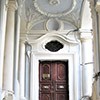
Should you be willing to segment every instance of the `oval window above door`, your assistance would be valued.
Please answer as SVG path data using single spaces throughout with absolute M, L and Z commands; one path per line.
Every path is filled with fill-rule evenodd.
M 45 45 L 45 48 L 52 52 L 56 52 L 63 48 L 63 44 L 56 40 L 53 40 L 49 42 Z

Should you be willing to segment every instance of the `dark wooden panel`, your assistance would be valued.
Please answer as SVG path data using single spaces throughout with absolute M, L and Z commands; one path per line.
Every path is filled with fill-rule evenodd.
M 57 83 L 56 86 L 56 91 L 67 91 L 67 89 L 68 85 L 65 83 Z
M 44 62 L 40 62 L 39 73 L 39 78 L 40 76 L 39 80 L 40 82 L 39 87 L 40 85 L 39 89 L 40 93 L 39 91 L 40 95 L 40 100 L 68 100 L 69 96 L 68 85 L 68 62 L 60 61 L 42 61 Z
M 41 63 L 40 66 L 40 81 L 51 81 L 51 63 L 47 62 L 43 63 Z
M 69 100 L 69 98 L 67 94 L 62 92 L 63 93 L 56 93 L 56 100 Z
M 65 62 L 58 62 L 57 65 L 57 81 L 61 82 L 64 81 L 62 82 L 67 82 L 68 80 L 68 67 L 67 69 L 68 65 L 67 67 Z
M 63 64 L 58 64 L 57 69 L 57 79 L 60 80 L 65 80 L 66 78 L 66 76 L 65 71 L 66 73 L 65 67 L 67 67 Z
M 41 83 L 40 86 L 40 91 L 50 91 L 51 89 L 51 84 L 49 83 Z
M 52 97 L 50 93 L 40 93 L 40 100 L 52 100 Z

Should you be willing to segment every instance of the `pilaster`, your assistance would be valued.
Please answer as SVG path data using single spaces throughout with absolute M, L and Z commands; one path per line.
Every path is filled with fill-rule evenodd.
M 95 24 L 96 28 L 94 28 L 95 32 L 94 30 L 94 66 L 95 74 L 99 74 L 97 73 L 100 72 L 100 0 L 97 0 L 96 2 L 95 9 L 96 17 L 96 21 L 94 18 L 93 20 L 97 23 Z M 95 78 L 99 78 L 98 79 L 94 81 L 93 88 L 93 97 L 92 95 L 93 99 L 99 100 L 100 98 L 100 76 L 99 76 Z
M 24 92 L 25 94 L 24 89 L 25 91 L 25 41 L 21 40 L 20 43 L 20 49 L 19 53 L 20 51 L 19 55 L 20 53 L 19 59 L 20 63 L 19 61 L 19 70 L 20 68 L 19 73 L 19 77 L 20 91 L 20 99 L 23 100 L 25 99 L 24 95 L 25 96 Z
M 82 53 L 82 65 L 81 63 L 82 67 L 82 97 L 87 96 L 89 96 L 89 98 L 92 94 L 92 85 L 93 71 L 93 55 L 92 40 L 92 33 L 81 33 L 81 43 L 82 47 L 81 45 L 82 49 L 81 47 Z

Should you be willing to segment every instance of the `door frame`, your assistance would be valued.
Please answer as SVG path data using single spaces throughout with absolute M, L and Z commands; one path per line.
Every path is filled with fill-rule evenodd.
M 31 66 L 32 64 L 31 69 L 31 77 L 30 82 L 31 80 L 30 85 L 30 94 L 31 92 L 30 96 L 30 100 L 39 100 L 39 61 L 42 60 L 40 61 L 48 60 L 52 61 L 50 60 L 56 60 L 67 61 L 68 59 L 68 66 L 69 66 L 68 70 L 69 74 L 68 72 L 69 76 L 68 74 L 69 78 L 69 84 L 68 82 L 69 86 L 69 100 L 79 100 L 81 95 L 81 91 L 80 89 L 81 85 L 79 75 L 80 77 L 79 73 L 76 72 L 80 70 L 79 65 L 79 59 L 78 59 L 79 57 L 77 53 L 75 53 L 69 54 L 71 53 L 65 54 L 54 54 L 51 56 L 47 54 L 38 54 L 32 53 L 32 61 L 30 62 L 32 62 Z

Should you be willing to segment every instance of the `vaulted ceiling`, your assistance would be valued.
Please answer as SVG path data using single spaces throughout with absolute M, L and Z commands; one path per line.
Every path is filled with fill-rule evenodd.
M 66 34 L 67 31 L 72 30 L 79 29 L 81 27 L 82 23 L 82 17 L 84 5 L 84 2 L 87 0 L 18 0 L 20 5 L 21 11 L 21 33 L 26 34 L 34 34 L 34 36 L 36 39 L 45 34 L 48 32 L 54 31 L 63 32 L 61 33 Z

